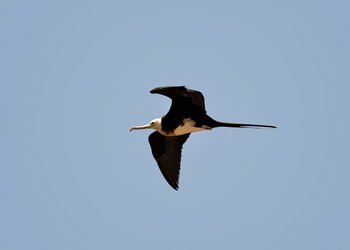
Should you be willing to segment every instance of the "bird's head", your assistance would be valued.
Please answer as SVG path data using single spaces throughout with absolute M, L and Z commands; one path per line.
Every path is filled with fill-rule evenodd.
M 161 118 L 159 118 L 152 120 L 149 124 L 142 126 L 134 126 L 130 128 L 130 133 L 132 130 L 143 129 L 154 129 L 158 131 L 162 130 L 161 129 Z

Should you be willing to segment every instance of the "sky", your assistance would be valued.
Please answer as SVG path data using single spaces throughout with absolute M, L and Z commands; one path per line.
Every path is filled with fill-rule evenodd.
M 309 250 L 350 249 L 350 168 L 349 152 L 350 34 L 349 1 L 67 1 L 12 1 L 0 0 L 0 249 L 8 250 L 115 249 L 164 249 Z M 193 133 L 184 145 L 179 191 L 173 190 L 163 178 L 152 156 L 147 139 L 152 130 L 129 131 L 130 126 L 142 125 L 167 113 L 171 103 L 169 98 L 148 93 L 154 87 L 180 85 L 201 91 L 205 97 L 207 113 L 218 121 L 276 125 L 277 129 L 243 129 L 221 128 Z

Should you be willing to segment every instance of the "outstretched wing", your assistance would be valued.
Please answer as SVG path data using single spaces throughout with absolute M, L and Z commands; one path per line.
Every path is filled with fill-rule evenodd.
M 149 92 L 154 93 L 156 93 L 164 95 L 172 99 L 173 103 L 177 101 L 181 102 L 185 102 L 187 104 L 195 105 L 199 107 L 204 111 L 205 111 L 205 105 L 204 98 L 201 92 L 193 90 L 188 89 L 184 86 L 172 86 L 170 87 L 159 87 L 154 89 Z
M 149 135 L 149 141 L 152 151 L 153 156 L 157 162 L 158 165 L 164 177 L 171 187 L 172 186 L 175 190 L 178 190 L 181 157 L 182 147 L 188 138 L 190 134 L 186 134 L 179 136 L 164 136 L 156 131 Z

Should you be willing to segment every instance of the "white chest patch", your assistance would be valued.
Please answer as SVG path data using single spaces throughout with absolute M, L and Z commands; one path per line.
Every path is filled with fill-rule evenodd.
M 194 132 L 202 131 L 203 130 L 208 129 L 210 128 L 200 127 L 195 127 L 195 122 L 189 118 L 187 118 L 184 120 L 184 124 L 178 127 L 174 130 L 174 135 L 177 136 Z

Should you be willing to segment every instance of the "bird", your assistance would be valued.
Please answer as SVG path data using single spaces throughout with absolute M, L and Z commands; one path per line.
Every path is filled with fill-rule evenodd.
M 275 126 L 265 125 L 219 122 L 207 115 L 203 94 L 199 91 L 188 89 L 184 86 L 169 86 L 165 87 L 160 87 L 152 89 L 149 93 L 156 94 L 160 94 L 170 98 L 172 102 L 170 109 L 167 114 L 160 118 L 155 119 L 143 126 L 132 126 L 129 130 L 154 129 L 155 131 L 149 135 L 148 140 L 151 147 L 152 154 L 163 176 L 170 186 L 178 191 L 179 186 L 180 164 L 183 145 L 189 137 L 191 133 L 206 130 L 210 130 L 217 127 L 250 128 L 276 128 Z

